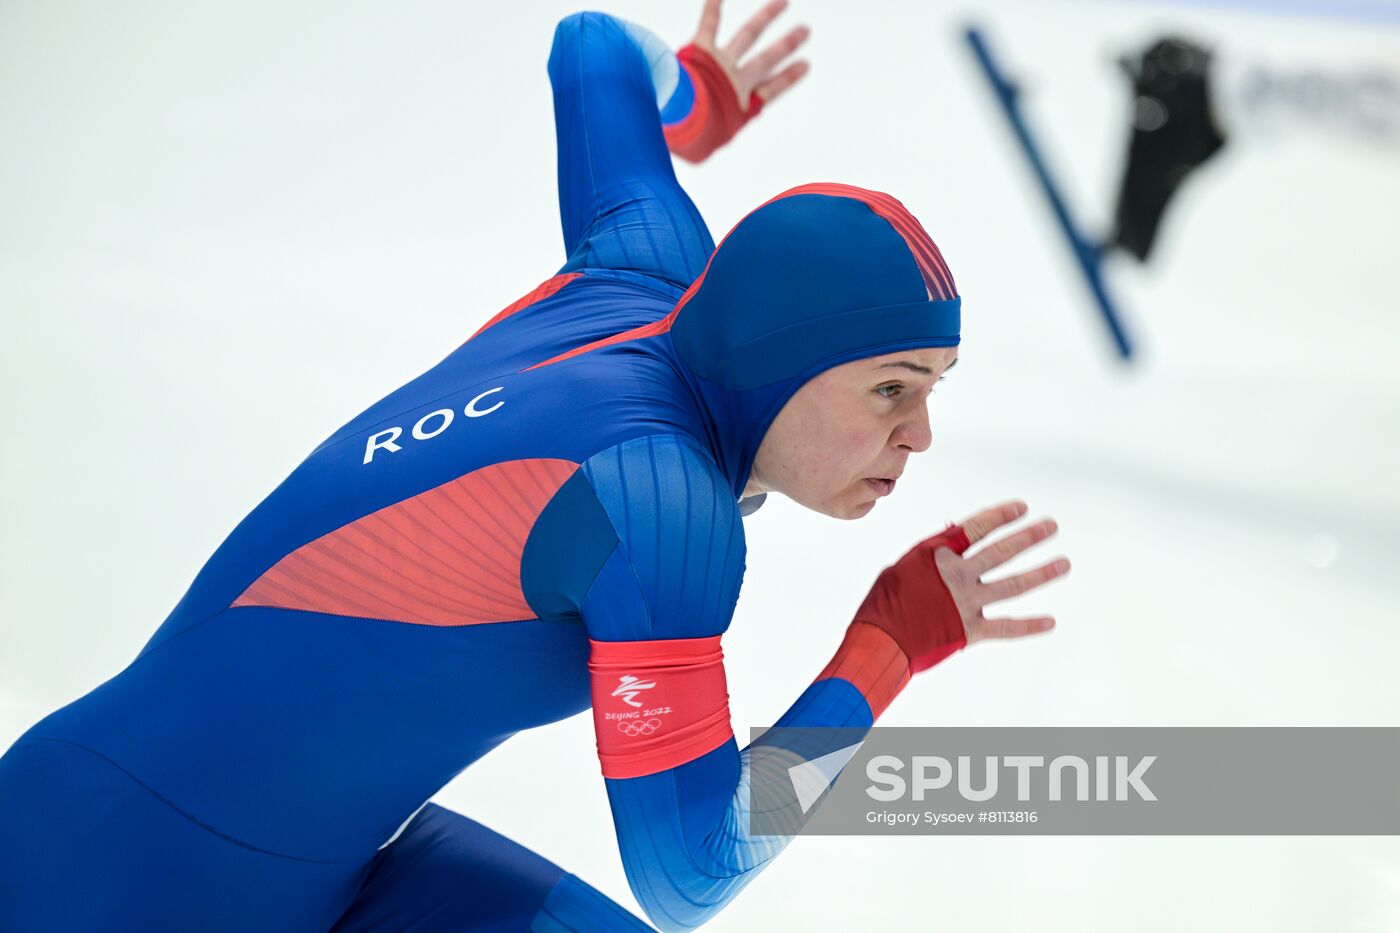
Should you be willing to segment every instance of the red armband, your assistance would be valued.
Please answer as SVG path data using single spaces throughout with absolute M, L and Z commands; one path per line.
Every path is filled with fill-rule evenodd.
M 694 102 L 689 115 L 678 123 L 662 127 L 669 150 L 680 157 L 694 163 L 702 162 L 716 149 L 728 142 L 745 124 L 763 109 L 763 98 L 755 91 L 751 92 L 746 109 L 741 109 L 736 90 L 722 67 L 708 51 L 692 43 L 682 48 L 677 54 L 680 64 L 689 76 L 694 90 Z
M 853 619 L 879 627 L 889 634 L 908 658 L 910 674 L 918 673 L 938 663 L 966 645 L 966 635 L 960 612 L 942 578 L 934 557 L 936 548 L 948 547 L 960 555 L 971 545 L 965 531 L 960 525 L 951 524 L 941 532 L 918 543 L 894 564 L 883 570 Z
M 589 664 L 598 752 L 605 778 L 639 777 L 672 768 L 708 753 L 732 738 L 720 636 L 701 638 L 622 642 L 602 642 L 590 639 L 592 652 Z

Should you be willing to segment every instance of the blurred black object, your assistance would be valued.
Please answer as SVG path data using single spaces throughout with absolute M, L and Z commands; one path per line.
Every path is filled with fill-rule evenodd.
M 1149 257 L 1166 205 L 1185 178 L 1221 148 L 1226 137 L 1213 116 L 1209 98 L 1210 51 L 1178 36 L 1160 39 L 1138 56 L 1123 56 L 1118 63 L 1130 79 L 1134 94 L 1133 124 L 1126 164 L 1116 210 L 1116 228 L 1107 245 L 1124 249 L 1144 263 Z

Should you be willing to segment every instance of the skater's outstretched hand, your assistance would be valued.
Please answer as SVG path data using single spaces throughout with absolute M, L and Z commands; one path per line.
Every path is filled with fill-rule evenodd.
M 968 644 L 988 638 L 1015 638 L 1047 631 L 1054 626 L 1053 617 L 989 618 L 983 612 L 991 604 L 1025 593 L 1069 572 L 1069 560 L 1060 557 L 1032 570 L 984 583 L 982 576 L 1053 535 L 1058 525 L 1050 518 L 985 545 L 974 554 L 964 553 L 975 543 L 1026 514 L 1026 504 L 1016 499 L 977 513 L 918 543 L 894 564 L 882 571 L 852 622 L 870 624 L 887 631 L 908 659 L 910 675 L 927 669 Z
M 1070 561 L 1062 556 L 1028 571 L 988 582 L 981 580 L 984 575 L 1054 535 L 1058 528 L 1055 520 L 1047 518 L 1033 525 L 989 543 L 974 554 L 959 554 L 947 547 L 938 547 L 934 553 L 936 566 L 961 615 L 968 644 L 988 638 L 1016 638 L 1048 631 L 1055 623 L 1052 615 L 1016 619 L 1003 617 L 987 618 L 983 611 L 990 605 L 1028 592 L 1070 572 Z M 996 530 L 1026 515 L 1027 507 L 1023 501 L 1015 500 L 979 512 L 961 523 L 970 544 L 975 544 Z
M 736 91 L 738 100 L 746 103 L 755 92 L 765 105 L 787 91 L 807 74 L 811 64 L 804 60 L 798 60 L 777 71 L 779 64 L 803 44 L 810 35 L 810 28 L 801 24 L 760 52 L 743 61 L 764 31 L 787 6 L 787 0 L 772 0 L 756 14 L 722 47 L 716 42 L 720 19 L 721 0 L 706 0 L 697 32 L 690 43 L 707 51 L 722 68 Z

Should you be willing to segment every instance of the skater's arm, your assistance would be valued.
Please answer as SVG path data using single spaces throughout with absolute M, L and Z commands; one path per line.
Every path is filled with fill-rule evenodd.
M 671 436 L 637 439 L 593 457 L 581 469 L 589 497 L 569 507 L 578 528 L 605 522 L 610 551 L 579 591 L 578 610 L 590 637 L 594 716 L 599 753 L 625 869 L 634 892 L 654 923 L 665 930 L 692 929 L 716 914 L 785 847 L 808 814 L 785 801 L 776 835 L 752 835 L 749 823 L 750 788 L 772 774 L 785 781 L 790 768 L 856 743 L 912 676 L 967 644 L 962 610 L 935 570 L 935 552 L 952 559 L 968 542 L 958 525 L 922 543 L 881 575 L 832 660 L 775 725 L 808 731 L 769 733 L 741 751 L 731 730 L 720 638 L 731 620 L 744 569 L 744 534 L 731 488 L 708 454 L 693 440 Z M 574 537 L 595 540 L 604 536 L 594 531 Z M 833 781 L 840 770 L 826 767 L 823 774 Z
M 633 891 L 654 924 L 665 930 L 690 929 L 706 921 L 739 892 L 788 843 L 785 837 L 750 837 L 745 809 L 752 752 L 738 749 L 729 719 L 720 640 L 732 616 L 744 570 L 745 546 L 740 516 L 728 482 L 709 456 L 692 439 L 669 436 L 638 439 L 591 458 L 581 470 L 616 544 L 578 603 L 590 637 L 593 708 L 599 753 L 625 870 Z M 861 719 L 859 693 L 847 688 L 837 704 L 810 704 L 818 720 L 839 724 Z
M 553 89 L 557 144 L 559 206 L 567 260 L 560 273 L 595 268 L 618 269 L 656 277 L 684 289 L 698 276 L 715 244 L 698 210 L 677 181 L 662 129 L 661 114 L 676 108 L 687 92 L 675 55 L 643 28 L 602 13 L 580 12 L 563 19 L 557 26 L 547 68 Z
M 561 273 L 590 268 L 626 269 L 657 277 L 684 288 L 698 276 L 714 245 L 703 220 L 675 177 L 668 149 L 691 161 L 701 161 L 726 141 L 767 102 L 793 85 L 806 72 L 806 62 L 796 62 L 775 73 L 778 63 L 805 39 L 806 30 L 797 30 L 742 65 L 738 61 L 784 4 L 772 4 L 753 18 L 723 50 L 713 44 L 719 13 L 718 0 L 709 0 L 695 39 L 676 55 L 665 42 L 640 25 L 597 12 L 574 13 L 557 25 L 548 68 L 554 95 L 561 221 L 568 260 Z M 741 96 L 748 101 L 747 111 L 739 106 Z

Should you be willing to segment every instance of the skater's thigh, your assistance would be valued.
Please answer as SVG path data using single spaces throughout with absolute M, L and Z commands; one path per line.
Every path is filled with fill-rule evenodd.
M 247 847 L 182 813 L 107 759 L 79 746 L 51 740 L 25 739 L 0 758 L 0 930 L 33 933 L 86 930 L 199 931 L 321 931 L 347 901 L 359 875 L 356 865 L 301 861 Z
M 600 893 L 550 861 L 477 822 L 430 802 L 391 844 L 379 853 L 350 909 L 333 928 L 333 933 L 412 930 L 416 933 L 443 931 L 620 931 L 652 929 Z

